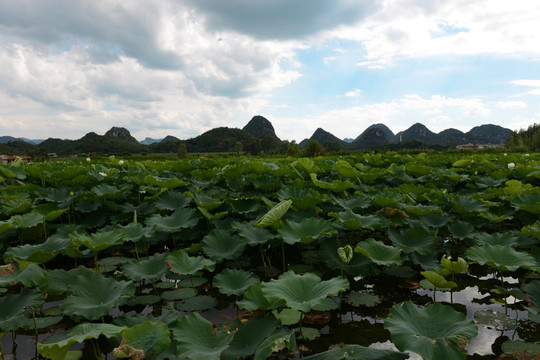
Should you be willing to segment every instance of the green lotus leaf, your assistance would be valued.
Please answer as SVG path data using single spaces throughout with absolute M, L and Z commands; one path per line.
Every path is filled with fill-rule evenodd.
M 237 235 L 233 235 L 228 229 L 214 229 L 202 239 L 202 248 L 205 254 L 214 259 L 236 259 L 241 255 L 246 245 L 243 239 Z
M 447 224 L 451 219 L 451 217 L 446 214 L 431 213 L 421 217 L 421 223 L 425 226 L 429 228 L 434 228 L 436 229 L 441 228 Z
M 16 229 L 17 227 L 13 224 L 11 222 L 5 221 L 0 221 L 0 234 L 2 234 L 12 229 Z
M 351 291 L 346 297 L 346 302 L 353 306 L 360 306 L 373 307 L 381 301 L 380 297 L 374 294 L 363 292 Z
M 441 259 L 441 264 L 443 268 L 440 273 L 445 276 L 447 275 L 454 274 L 462 274 L 467 272 L 468 270 L 468 263 L 463 258 L 459 257 L 457 261 L 453 261 L 445 256 Z
M 54 258 L 57 254 L 65 250 L 73 240 L 56 234 L 49 237 L 46 241 L 41 244 L 32 245 L 28 244 L 16 247 L 8 248 L 4 255 L 6 259 L 11 259 L 17 262 L 25 261 L 30 263 L 43 264 Z
M 264 228 L 258 227 L 250 223 L 239 223 L 235 222 L 232 226 L 234 229 L 238 231 L 239 236 L 245 240 L 249 246 L 261 245 L 266 243 L 276 236 L 268 230 Z
M 228 214 L 228 211 L 220 212 L 213 214 L 208 210 L 204 208 L 200 207 L 197 208 L 205 218 L 211 221 L 214 221 L 219 219 Z
M 307 340 L 312 341 L 320 337 L 321 335 L 320 331 L 318 329 L 309 327 L 302 327 L 301 329 L 299 328 L 295 329 L 295 333 L 296 331 L 302 338 L 303 339 Z
M 130 297 L 125 304 L 128 306 L 145 305 L 152 305 L 157 303 L 161 301 L 162 297 L 161 297 L 157 295 L 150 294 L 148 295 L 141 295 Z
M 335 218 L 341 222 L 344 226 L 352 230 L 373 229 L 373 227 L 379 223 L 380 221 L 379 217 L 372 215 L 365 216 L 359 215 L 355 213 L 351 210 L 347 210 L 337 213 L 329 213 L 329 215 Z
M 429 270 L 431 271 L 427 271 L 421 272 L 421 273 L 431 285 L 438 289 L 449 289 L 457 287 L 456 283 L 452 281 L 448 281 L 441 275 L 434 271 Z M 430 286 L 428 286 L 429 289 L 433 288 Z
M 505 178 L 495 179 L 491 177 L 487 176 L 481 176 L 476 179 L 476 185 L 477 185 L 481 188 L 494 188 L 500 186 L 508 180 Z
M 309 173 L 312 181 L 315 186 L 328 190 L 330 190 L 337 193 L 342 192 L 354 187 L 354 185 L 351 181 L 347 180 L 343 181 L 339 180 L 334 180 L 330 183 L 318 180 L 317 178 L 317 174 L 313 173 Z
M 113 199 L 117 198 L 122 195 L 122 190 L 116 186 L 103 183 L 93 187 L 92 190 L 95 194 L 101 198 L 109 199 Z
M 452 167 L 459 168 L 463 168 L 468 166 L 475 161 L 473 159 L 465 158 L 467 159 L 462 159 L 455 161 L 452 165 Z
M 121 316 L 114 319 L 111 324 L 125 327 L 132 327 L 136 325 L 141 324 L 147 321 L 158 322 L 166 324 L 168 326 L 172 326 L 176 323 L 179 318 L 179 314 L 173 311 L 168 311 L 170 312 L 165 312 L 161 315 L 155 316 L 150 313 L 146 314 L 139 314 L 125 313 Z
M 353 211 L 356 209 L 364 209 L 368 208 L 371 204 L 371 200 L 365 196 L 359 195 L 355 195 L 355 197 L 348 199 L 334 198 L 333 201 L 345 209 L 345 210 L 349 210 Z
M 310 244 L 322 236 L 336 233 L 333 229 L 332 223 L 328 220 L 313 218 L 303 218 L 300 223 L 295 223 L 297 222 L 287 220 L 278 228 L 278 232 L 286 243 L 292 245 L 301 241 L 304 244 Z
M 60 335 L 52 336 L 44 340 L 43 344 L 38 342 L 37 347 L 39 354 L 49 359 L 56 360 L 65 360 L 71 345 L 75 343 L 81 343 L 88 339 L 96 339 L 102 336 L 109 338 L 118 337 L 125 328 L 109 324 L 89 323 L 83 323 L 76 326 L 65 335 Z
M 321 245 L 319 249 L 319 257 L 326 263 L 328 267 L 335 270 L 339 270 L 343 269 L 346 273 L 353 276 L 366 275 L 369 273 L 372 265 L 371 261 L 365 256 L 353 256 L 350 262 L 346 264 L 343 263 L 337 251 L 341 247 L 346 246 L 343 242 L 336 238 L 332 237 L 333 238 L 326 239 Z
M 246 322 L 234 321 L 229 324 L 229 330 L 235 333 L 233 340 L 230 343 L 228 348 L 221 354 L 221 359 L 225 360 L 243 358 L 254 354 L 256 350 L 262 342 L 265 339 L 273 334 L 280 324 L 272 315 L 268 315 L 263 318 L 251 318 Z
M 21 196 L 15 195 L 8 200 L 4 200 L 2 206 L 2 212 L 6 214 L 22 214 L 27 212 L 32 206 L 32 200 L 27 197 L 29 196 L 25 194 Z
M 539 240 L 540 240 L 540 221 L 538 221 L 532 225 L 527 226 L 523 227 L 521 231 L 523 234 L 533 236 Z M 0 232 L 1 234 L 1 230 Z
M 171 271 L 180 275 L 191 275 L 203 269 L 210 271 L 214 271 L 215 262 L 211 260 L 205 258 L 201 256 L 197 256 L 193 257 L 188 255 L 188 253 L 184 250 L 176 250 L 168 255 L 165 260 Z
M 55 220 L 68 210 L 67 208 L 60 209 L 57 205 L 51 204 L 40 204 L 35 207 L 32 211 L 37 213 L 43 215 L 45 221 L 53 221 Z
M 490 326 L 494 328 L 498 331 L 516 330 L 518 324 L 515 319 L 508 315 L 503 313 L 490 310 L 476 310 L 473 315 L 473 319 L 474 319 L 476 323 Z
M 450 201 L 450 203 L 455 211 L 459 214 L 469 214 L 475 212 L 479 213 L 487 211 L 488 207 L 483 202 L 479 200 L 473 199 L 469 196 L 459 196 Z
M 162 194 L 155 200 L 154 205 L 158 208 L 164 210 L 175 210 L 179 208 L 183 208 L 189 205 L 192 199 L 180 192 L 167 191 Z
M 398 208 L 403 200 L 404 199 L 403 195 L 397 192 L 387 190 L 385 191 L 374 195 L 371 200 L 373 205 L 378 208 L 383 208 L 387 207 L 392 208 Z
M 239 199 L 228 199 L 227 203 L 228 202 L 231 206 L 233 212 L 240 214 L 245 214 L 249 213 L 256 212 L 262 207 L 259 201 L 254 199 L 241 198 Z
M 321 194 L 314 190 L 310 188 L 306 188 L 293 186 L 283 186 L 277 193 L 278 198 L 283 201 L 288 199 L 292 200 L 292 205 L 297 209 L 303 210 L 308 209 L 314 209 L 320 203 L 325 199 Z
M 85 234 L 80 234 L 75 232 L 70 235 L 73 240 L 74 244 L 80 244 L 85 246 L 92 251 L 97 252 L 101 251 L 115 245 L 121 245 L 124 241 L 124 237 L 122 233 L 115 229 L 114 230 L 97 232 L 89 235 Z
M 514 271 L 521 267 L 526 269 L 533 270 L 537 265 L 535 258 L 528 253 L 515 251 L 510 245 L 491 245 L 487 244 L 480 246 L 474 246 L 468 249 L 466 253 L 468 260 L 483 265 L 487 265 L 495 269 L 503 271 Z
M 502 233 L 496 233 L 490 234 L 482 232 L 480 233 L 476 233 L 473 235 L 471 237 L 476 245 L 482 245 L 486 244 L 493 245 L 507 245 L 514 246 L 519 245 L 519 241 L 522 237 L 522 233 L 509 231 Z
M 146 225 L 151 226 L 155 226 L 157 230 L 170 233 L 178 232 L 180 229 L 189 228 L 193 228 L 198 223 L 199 219 L 196 212 L 192 209 L 186 208 L 180 208 L 175 211 L 172 215 L 168 216 L 162 216 L 158 214 L 149 217 L 146 221 Z
M 294 167 L 300 167 L 307 171 L 309 173 L 316 173 L 321 170 L 316 166 L 314 161 L 312 159 L 306 158 L 299 158 L 291 164 Z
M 55 177 L 56 177 L 63 180 L 74 180 L 78 177 L 82 175 L 86 175 L 88 172 L 88 168 L 84 166 L 79 165 L 75 165 L 71 166 L 67 165 L 69 166 L 61 167 L 59 171 L 55 171 Z
M 286 303 L 282 300 L 276 300 L 272 302 L 265 296 L 262 290 L 262 284 L 258 282 L 249 286 L 246 290 L 241 301 L 237 301 L 237 305 L 239 309 L 245 309 L 248 311 L 263 310 L 265 311 L 273 308 L 281 307 Z
M 124 241 L 137 242 L 143 238 L 148 238 L 152 237 L 153 231 L 153 227 L 144 227 L 138 223 L 131 223 L 125 226 L 117 225 L 116 229 L 121 233 L 122 233 L 124 237 Z
M 349 245 L 347 245 L 343 247 L 339 247 L 337 250 L 337 253 L 340 259 L 343 263 L 344 264 L 349 264 L 353 257 L 354 252 L 353 251 L 352 247 Z
M 294 330 L 290 331 L 283 329 L 277 333 L 266 338 L 257 349 L 255 353 L 254 360 L 264 360 L 269 358 L 272 353 L 281 351 L 287 349 L 290 351 L 294 351 L 296 348 L 296 338 Z
M 63 203 L 68 202 L 69 199 L 70 201 L 72 197 L 70 194 L 70 190 L 67 188 L 43 188 L 42 190 L 41 188 L 41 193 L 44 199 L 50 202 Z
M 511 203 L 515 208 L 529 213 L 536 214 L 536 215 L 540 214 L 540 193 L 525 193 L 527 194 L 517 195 Z
M 463 221 L 455 220 L 455 221 L 448 225 L 448 227 L 449 231 L 453 233 L 453 235 L 454 235 L 460 239 L 463 239 L 473 233 L 475 230 L 474 226 L 469 223 L 465 221 Z
M 135 293 L 135 287 L 132 282 L 120 281 L 105 277 L 101 274 L 88 269 L 73 277 L 73 280 L 68 289 L 69 294 L 60 305 L 61 309 L 69 316 L 82 316 L 89 320 L 95 320 L 104 315 L 108 315 L 109 311 L 116 306 L 124 304 L 129 298 L 127 295 Z
M 213 285 L 218 288 L 221 293 L 227 295 L 234 295 L 238 296 L 242 295 L 245 291 L 250 285 L 259 281 L 259 278 L 244 270 L 238 269 L 224 269 L 222 272 L 214 276 L 213 281 Z
M 173 189 L 181 186 L 185 186 L 187 184 L 175 177 L 171 178 L 167 177 L 159 177 L 150 175 L 146 175 L 143 180 L 145 185 L 151 185 L 166 189 Z
M 223 204 L 224 200 L 215 199 L 201 193 L 192 193 L 193 197 L 198 207 L 211 211 L 217 208 Z
M 197 296 L 188 298 L 176 303 L 175 308 L 180 311 L 192 312 L 195 311 L 205 311 L 214 308 L 217 304 L 217 300 L 211 296 L 203 295 L 199 295 Z
M 166 253 L 157 253 L 145 259 L 141 259 L 140 261 L 133 261 L 125 264 L 122 269 L 123 274 L 128 278 L 136 281 L 145 280 L 149 281 L 157 279 L 161 279 L 169 269 L 165 262 L 165 258 L 169 255 Z
M 262 291 L 265 296 L 270 302 L 274 302 L 278 300 L 284 300 L 288 307 L 305 312 L 309 312 L 312 308 L 323 301 L 328 295 L 336 295 L 341 291 L 348 289 L 349 283 L 347 279 L 339 278 L 334 278 L 323 281 L 315 273 L 307 273 L 303 275 L 299 275 L 289 270 L 277 279 L 272 279 L 266 283 L 262 283 Z
M 529 283 L 522 285 L 521 288 L 525 293 L 527 297 L 528 301 L 530 301 L 532 306 L 529 310 L 533 310 L 539 313 L 540 313 L 540 280 L 534 280 Z
M 134 349 L 143 350 L 146 358 L 151 358 L 158 355 L 168 348 L 171 344 L 171 335 L 168 327 L 165 323 L 158 321 L 146 321 L 130 328 L 125 329 L 121 332 L 123 339 L 122 344 L 133 347 Z
M 465 316 L 452 308 L 435 302 L 423 309 L 419 309 L 411 302 L 406 302 L 402 305 L 397 305 L 391 308 L 390 315 L 384 320 L 384 326 L 391 334 L 392 341 L 400 351 L 409 350 L 422 356 L 424 360 L 447 359 L 466 359 L 465 347 L 471 339 L 477 335 L 478 331 L 477 327 L 472 320 L 467 320 Z
M 234 335 L 221 327 L 213 331 L 212 323 L 205 319 L 197 313 L 192 314 L 181 317 L 173 330 L 173 335 L 177 344 L 177 356 L 180 358 L 188 358 L 194 360 L 219 360 L 222 352 L 227 348 Z
M 196 296 L 197 294 L 196 290 L 192 288 L 180 288 L 173 290 L 169 291 L 165 291 L 161 293 L 161 298 L 168 301 L 181 300 L 187 299 Z
M 337 160 L 334 165 L 336 170 L 340 175 L 344 177 L 356 179 L 360 176 L 360 172 L 352 166 L 347 161 L 341 160 Z
M 272 313 L 273 316 L 280 321 L 281 325 L 286 326 L 298 324 L 302 318 L 302 311 L 286 308 L 280 310 L 276 309 L 273 310 Z
M 540 355 L 540 343 L 535 343 L 520 341 L 507 341 L 502 344 L 502 349 L 504 353 L 511 354 L 513 358 L 518 359 L 537 359 Z
M 258 220 L 255 223 L 256 226 L 262 227 L 266 227 L 278 224 L 281 218 L 285 215 L 292 203 L 292 200 L 284 200 L 274 206 L 265 214 Z
M 27 307 L 33 307 L 36 311 L 41 307 L 45 300 L 44 295 L 38 292 L 23 290 L 17 294 L 8 294 L 0 297 L 0 332 L 13 331 L 23 327 L 27 327 L 28 320 L 25 316 L 24 309 Z
M 356 245 L 355 252 L 362 254 L 378 265 L 389 266 L 393 264 L 401 265 L 402 261 L 400 254 L 401 254 L 401 250 L 392 246 L 388 246 L 383 243 L 372 238 L 370 238 L 360 242 Z
M 435 247 L 435 240 L 425 228 L 421 226 L 413 226 L 413 227 L 400 231 L 396 229 L 389 230 L 389 236 L 392 242 L 396 247 L 401 248 L 404 253 L 408 253 L 417 252 L 423 255 L 427 255 L 433 251 Z
M 47 277 L 47 272 L 37 265 L 35 264 L 31 264 L 26 266 L 22 271 L 5 275 L 0 274 L 0 287 L 6 287 L 14 283 L 22 283 L 25 287 L 29 288 L 38 286 L 45 282 Z
M 366 347 L 359 345 L 354 345 L 349 344 L 337 346 L 324 352 L 302 358 L 305 360 L 325 360 L 329 359 L 336 360 L 402 360 L 410 358 L 408 354 L 389 350 L 383 350 Z
M 16 215 L 11 218 L 10 222 L 14 224 L 17 228 L 22 229 L 30 228 L 35 226 L 44 222 L 45 218 L 43 215 L 36 212 L 30 212 L 23 215 Z

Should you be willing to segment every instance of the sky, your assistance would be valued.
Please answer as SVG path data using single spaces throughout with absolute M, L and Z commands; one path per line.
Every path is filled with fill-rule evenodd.
M 465 132 L 481 124 L 494 124 L 515 130 L 524 129 L 540 120 L 540 0 L 154 0 L 0 0 L 0 134 L 33 139 L 59 138 L 77 139 L 92 131 L 102 135 L 113 126 L 126 127 L 137 140 L 170 136 L 187 139 L 220 126 L 243 128 L 255 114 L 269 119 L 280 139 L 300 141 L 311 136 L 317 128 L 322 128 L 340 138 L 357 138 L 370 124 L 383 123 L 396 133 L 420 121 L 435 133 L 452 127 Z

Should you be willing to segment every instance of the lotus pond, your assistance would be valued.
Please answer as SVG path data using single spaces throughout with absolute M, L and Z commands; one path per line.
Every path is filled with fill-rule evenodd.
M 540 154 L 467 153 L 406 155 L 390 152 L 314 158 L 194 158 L 158 161 L 109 158 L 26 164 L 19 162 L 0 166 L 0 359 L 44 358 L 51 359 L 269 359 L 532 359 L 540 357 Z

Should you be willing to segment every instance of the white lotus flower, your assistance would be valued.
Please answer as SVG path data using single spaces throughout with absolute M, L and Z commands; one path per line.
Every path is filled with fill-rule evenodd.
M 106 177 L 108 175 L 104 172 L 99 172 L 99 173 L 102 177 Z
M 511 170 L 513 170 L 515 167 L 515 163 L 509 163 L 508 165 L 508 169 Z
M 507 153 L 502 154 L 505 156 L 507 156 Z
M 86 159 L 87 162 L 90 162 L 91 160 L 88 156 Z
M 525 153 L 527 154 L 525 154 L 523 155 L 527 157 L 531 155 L 529 153 Z
M 124 162 L 123 160 L 119 160 L 118 164 L 121 166 L 125 163 Z

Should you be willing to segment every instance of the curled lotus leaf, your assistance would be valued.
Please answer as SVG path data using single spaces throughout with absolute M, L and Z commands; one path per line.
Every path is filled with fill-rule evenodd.
M 363 216 L 355 213 L 352 210 L 348 209 L 338 213 L 329 213 L 329 215 L 335 218 L 341 222 L 344 226 L 352 230 L 373 229 L 380 221 L 379 217 L 372 215 Z
M 278 299 L 271 302 L 264 294 L 262 290 L 262 283 L 258 282 L 249 286 L 244 293 L 242 300 L 237 301 L 237 305 L 239 309 L 246 309 L 247 311 L 264 310 L 264 311 L 272 309 L 281 307 L 285 304 L 284 300 Z
M 54 258 L 59 253 L 66 249 L 73 239 L 63 237 L 56 234 L 51 236 L 44 242 L 40 244 L 30 245 L 32 244 L 27 244 L 20 246 L 8 248 L 4 254 L 5 258 L 11 259 L 18 262 L 24 261 L 39 264 L 45 263 Z
M 174 233 L 179 231 L 185 228 L 193 228 L 199 222 L 199 218 L 194 210 L 187 208 L 178 208 L 172 215 L 168 216 L 164 216 L 157 214 L 153 215 L 146 220 L 146 225 L 156 227 L 156 229 L 163 232 Z
M 430 360 L 440 359 L 461 360 L 465 359 L 467 355 L 465 347 L 471 339 L 477 335 L 478 329 L 472 320 L 467 320 L 465 315 L 456 311 L 452 308 L 436 302 L 420 310 L 416 305 L 408 301 L 401 305 L 397 305 L 391 308 L 390 315 L 384 320 L 384 327 L 390 331 L 392 341 L 400 351 L 408 350 L 421 355 L 423 359 Z
M 303 358 L 305 360 L 324 360 L 328 359 L 339 360 L 402 360 L 410 358 L 408 354 L 389 350 L 376 349 L 359 345 L 348 344 L 334 347 L 326 351 Z
M 347 279 L 341 278 L 333 278 L 323 281 L 315 273 L 308 273 L 300 275 L 288 270 L 277 279 L 272 279 L 268 282 L 262 284 L 262 291 L 266 298 L 271 302 L 279 300 L 284 300 L 289 308 L 305 312 L 309 312 L 315 306 L 322 303 L 327 296 L 332 295 L 336 295 L 349 288 L 349 283 Z
M 360 253 L 369 258 L 373 262 L 379 265 L 389 266 L 395 264 L 400 266 L 402 262 L 401 255 L 401 250 L 398 248 L 392 246 L 388 246 L 383 243 L 372 238 L 370 238 L 358 243 L 355 249 L 355 252 Z
M 141 350 L 146 357 L 152 357 L 158 355 L 168 348 L 171 344 L 171 334 L 167 325 L 160 321 L 146 321 L 130 328 L 122 330 L 122 344 L 130 347 L 136 350 Z
M 119 245 L 123 243 L 124 239 L 124 235 L 118 230 L 114 229 L 115 230 L 97 232 L 93 234 L 80 234 L 75 232 L 70 235 L 73 240 L 74 244 L 80 244 L 85 246 L 89 249 L 95 252 L 101 251 L 115 245 Z
M 261 344 L 257 349 L 255 353 L 254 360 L 264 360 L 270 357 L 271 354 L 275 352 L 279 352 L 285 349 L 292 351 L 296 349 L 296 338 L 294 330 L 290 331 L 283 329 L 277 333 L 272 335 L 264 340 Z
M 5 275 L 0 274 L 0 287 L 5 287 L 10 285 L 14 283 L 20 283 L 28 288 L 35 287 L 42 284 L 46 281 L 47 276 L 47 272 L 37 265 L 35 264 L 31 264 L 27 266 L 20 272 L 11 272 Z
M 261 227 L 266 227 L 274 225 L 277 225 L 280 220 L 286 213 L 292 204 L 292 200 L 284 200 L 274 206 L 265 214 L 261 218 L 255 222 L 255 225 Z

